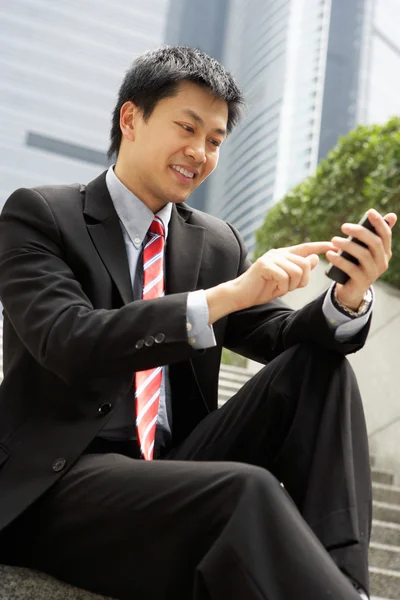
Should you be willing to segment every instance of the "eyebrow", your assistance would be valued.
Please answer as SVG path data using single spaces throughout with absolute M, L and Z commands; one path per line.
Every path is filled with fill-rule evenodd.
M 183 112 L 190 117 L 201 126 L 204 127 L 204 122 L 202 118 L 196 113 L 193 110 L 189 109 L 184 109 Z M 226 136 L 226 130 L 221 128 L 214 128 L 213 131 L 223 136 Z

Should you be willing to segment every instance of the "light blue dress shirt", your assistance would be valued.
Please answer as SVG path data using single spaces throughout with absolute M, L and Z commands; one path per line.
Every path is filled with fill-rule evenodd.
M 153 212 L 130 191 L 125 186 L 115 175 L 112 165 L 106 175 L 106 184 L 108 189 L 120 222 L 126 249 L 133 290 L 135 289 L 138 261 L 150 226 L 154 218 Z M 187 310 L 187 325 L 188 341 L 194 348 L 198 349 L 211 347 L 216 345 L 213 327 L 208 325 L 209 315 L 208 307 L 204 289 L 188 293 Z M 331 287 L 326 294 L 323 306 L 323 313 L 331 329 L 335 331 L 335 338 L 339 341 L 345 341 L 360 331 L 368 321 L 372 307 L 372 303 L 367 313 L 361 317 L 353 319 L 343 314 L 334 307 L 331 300 Z M 101 432 L 101 436 L 110 439 L 128 439 L 134 436 L 135 429 L 134 400 L 117 412 L 108 422 Z M 167 445 L 171 438 L 172 418 L 168 372 L 168 366 L 164 366 L 163 371 L 156 439 L 158 444 Z M 164 224 L 166 246 L 168 242 L 168 232 L 172 209 L 172 203 L 167 203 L 157 214 Z

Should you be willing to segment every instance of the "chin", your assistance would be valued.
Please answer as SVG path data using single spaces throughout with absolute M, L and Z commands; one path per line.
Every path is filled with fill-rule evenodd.
M 186 201 L 189 197 L 191 193 L 190 191 L 190 193 L 182 194 L 174 194 L 176 195 L 171 194 L 169 201 L 175 204 L 186 202 Z

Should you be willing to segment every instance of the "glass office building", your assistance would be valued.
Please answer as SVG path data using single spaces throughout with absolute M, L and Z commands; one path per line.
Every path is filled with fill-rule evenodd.
M 201 0 L 201 2 L 184 0 L 169 0 L 169 5 L 165 41 L 168 45 L 185 45 L 195 47 L 199 49 L 220 61 L 222 60 L 223 50 L 230 7 L 230 0 Z M 206 210 L 206 202 L 209 192 L 210 179 L 208 179 L 192 193 L 188 200 L 188 204 L 200 210 Z
M 11 192 L 21 186 L 80 182 L 85 183 L 99 174 L 108 164 L 106 157 L 111 114 L 122 77 L 136 54 L 160 45 L 164 42 L 168 0 L 84 0 L 65 0 L 61 3 L 50 0 L 14 0 L 0 4 L 0 208 Z
M 400 67 L 400 5 L 398 0 L 263 0 L 229 0 L 224 7 L 226 21 L 223 26 L 210 28 L 204 25 L 199 15 L 200 7 L 197 3 L 186 4 L 185 18 L 196 24 L 196 40 L 204 40 L 203 49 L 212 53 L 214 36 L 218 35 L 218 58 L 236 77 L 247 97 L 249 109 L 243 122 L 224 144 L 218 168 L 208 181 L 201 203 L 195 206 L 231 222 L 239 229 L 251 251 L 254 247 L 254 233 L 262 223 L 269 208 L 293 186 L 314 172 L 318 163 L 336 143 L 339 138 L 360 123 L 385 122 L 391 115 L 399 113 L 399 82 L 396 77 Z
M 268 209 L 292 185 L 313 171 L 317 163 L 319 130 L 324 80 L 326 51 L 329 25 L 329 2 L 318 0 L 247 0 L 247 11 L 242 0 L 232 0 L 222 61 L 233 72 L 246 94 L 249 107 L 245 120 L 226 142 L 221 153 L 220 165 L 212 180 L 207 201 L 207 210 L 234 224 L 241 232 L 250 250 L 254 248 L 254 232 L 261 224 Z

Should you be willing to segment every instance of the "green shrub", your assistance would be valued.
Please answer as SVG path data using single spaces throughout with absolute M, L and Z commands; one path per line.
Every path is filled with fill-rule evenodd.
M 241 355 L 235 353 L 227 348 L 222 348 L 222 356 L 221 361 L 223 364 L 245 368 L 247 368 L 247 358 Z
M 308 241 L 329 240 L 335 235 L 343 235 L 340 228 L 344 222 L 358 222 L 366 210 L 373 207 L 382 214 L 390 212 L 400 213 L 400 118 L 393 118 L 385 125 L 360 126 L 342 138 L 323 161 L 319 165 L 314 176 L 303 181 L 293 189 L 267 213 L 264 223 L 256 233 L 255 259 L 271 248 L 277 248 Z M 388 270 L 381 278 L 400 289 L 400 236 L 396 233 L 397 225 L 393 233 L 393 256 Z

